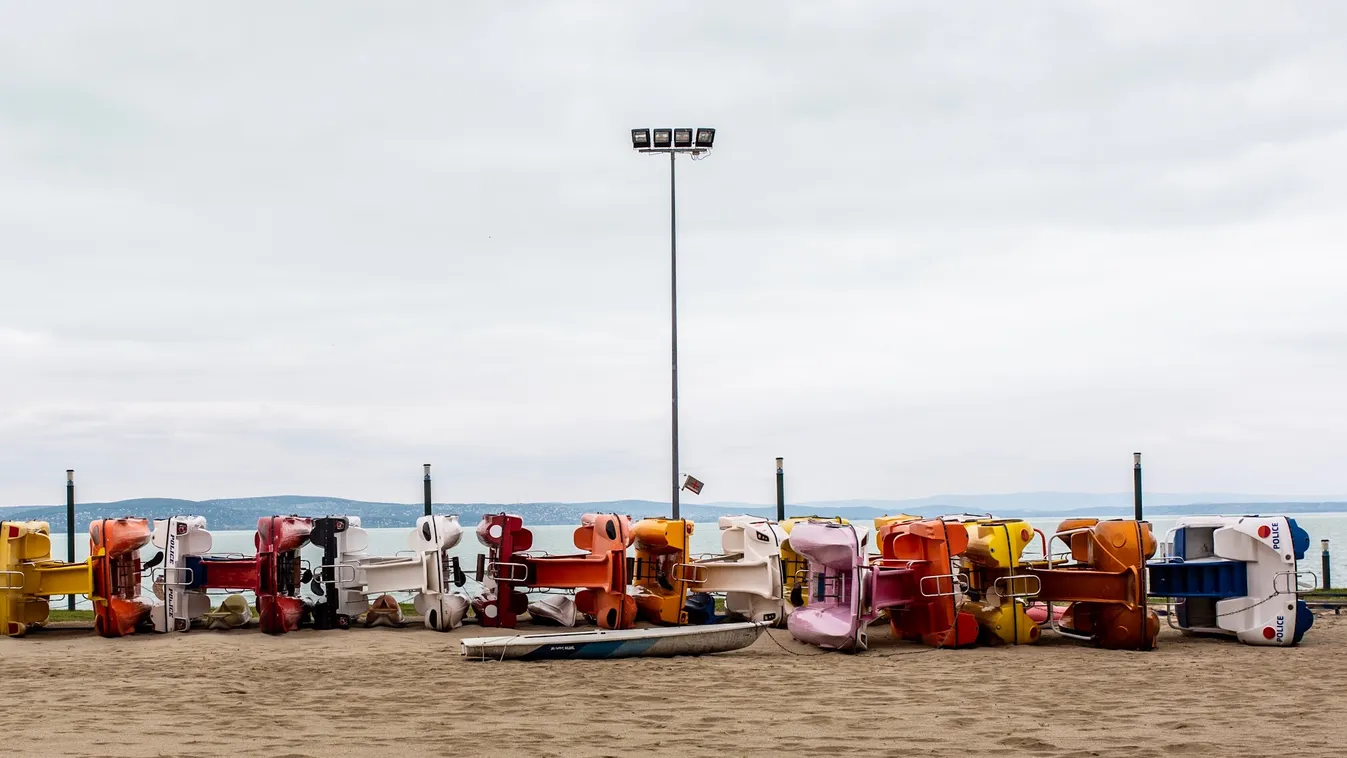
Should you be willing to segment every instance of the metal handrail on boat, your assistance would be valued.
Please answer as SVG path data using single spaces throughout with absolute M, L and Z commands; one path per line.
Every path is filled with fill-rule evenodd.
M 504 581 L 520 583 L 527 579 L 528 571 L 528 567 L 526 564 L 510 562 L 491 562 L 487 568 L 487 576 L 498 581 Z M 500 569 L 503 567 L 510 569 L 508 576 L 502 575 Z
M 705 584 L 709 578 L 709 568 L 705 566 L 694 563 L 679 563 L 674 565 L 671 573 L 671 577 L 674 582 L 682 582 L 688 584 Z M 687 576 L 682 572 L 691 570 L 691 576 Z
M 969 585 L 967 575 L 962 573 L 951 573 L 949 574 L 933 574 L 922 577 L 918 583 L 919 593 L 924 597 L 955 597 L 968 591 Z M 949 579 L 951 583 L 951 588 L 949 592 L 940 591 L 938 580 Z M 925 587 L 925 583 L 929 580 L 937 580 L 936 592 L 928 592 Z
M 1041 591 L 1041 579 L 1035 574 L 1009 574 L 995 578 L 992 583 L 992 588 L 1000 597 L 1013 599 L 1017 598 L 1036 597 Z M 1015 591 L 1015 580 L 1033 580 L 1033 590 Z M 1006 583 L 1006 590 L 1002 592 L 1001 587 L 1002 582 Z
M 1056 540 L 1061 539 L 1066 545 L 1068 549 L 1066 555 L 1072 555 L 1070 542 L 1063 538 L 1064 536 L 1079 533 L 1084 533 L 1093 532 L 1093 526 L 1088 527 L 1083 527 L 1057 532 L 1053 535 L 1052 540 Z M 1088 546 L 1088 563 L 1092 563 L 1094 547 L 1094 540 L 1091 540 Z M 1045 548 L 1045 555 L 1048 570 L 1053 568 L 1053 559 L 1049 553 L 1047 548 Z M 1067 559 L 1063 559 L 1064 564 L 1068 563 Z M 1051 546 L 1051 540 L 1047 545 Z
M 194 583 L 194 570 L 190 567 L 165 566 L 155 569 L 151 574 L 151 578 L 152 584 L 161 584 L 166 586 L 171 583 L 166 580 L 170 572 L 186 572 L 186 578 L 178 581 L 170 582 L 175 586 L 186 586 Z
M 924 559 L 904 559 L 876 557 L 871 560 L 869 565 L 884 568 L 910 569 L 919 564 L 927 564 L 931 562 Z
M 1047 600 L 1046 607 L 1050 628 L 1059 635 L 1069 638 L 1087 642 L 1093 642 L 1096 636 L 1084 634 L 1073 630 L 1067 629 L 1061 625 L 1053 612 L 1052 602 Z
M 1299 594 L 1302 590 L 1301 576 L 1310 576 L 1310 586 L 1304 589 L 1312 590 L 1318 586 L 1318 576 L 1314 571 L 1305 570 L 1279 572 L 1273 576 L 1272 589 L 1275 594 Z M 1277 579 L 1286 577 L 1287 590 L 1278 589 Z
M 316 574 L 312 574 L 323 582 L 344 583 L 357 583 L 359 578 L 359 573 L 356 566 L 346 563 L 337 563 L 335 564 L 319 564 L 316 568 L 320 571 L 327 569 L 333 569 L 333 576 L 330 580 L 324 576 L 320 577 Z M 349 578 L 342 578 L 340 569 L 346 569 L 350 571 Z

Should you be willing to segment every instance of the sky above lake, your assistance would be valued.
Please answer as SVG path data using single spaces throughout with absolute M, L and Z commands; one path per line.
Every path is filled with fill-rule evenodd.
M 702 500 L 773 500 L 775 456 L 785 456 L 791 501 L 1048 490 L 1126 491 L 1135 450 L 1144 451 L 1149 489 L 1310 495 L 1347 492 L 1347 214 L 1347 3 L 893 3 L 863 2 L 245 4 L 0 2 L 0 504 L 59 502 L 67 468 L 76 468 L 82 501 L 144 496 L 203 498 L 292 493 L 417 502 L 423 462 L 434 463 L 437 501 L 667 499 L 669 492 L 669 161 L 631 151 L 631 127 L 716 127 L 714 153 L 678 163 L 682 470 L 706 482 Z

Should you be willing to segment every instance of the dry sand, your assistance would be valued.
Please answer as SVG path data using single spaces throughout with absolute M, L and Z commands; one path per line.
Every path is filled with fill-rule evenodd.
M 415 628 L 291 633 L 271 638 L 253 629 L 104 640 L 85 630 L 49 630 L 22 640 L 0 639 L 0 756 L 251 756 L 442 755 L 487 756 L 873 755 L 878 756 L 1347 756 L 1347 700 L 1339 690 L 1347 667 L 1347 617 L 1319 616 L 1302 647 L 1287 649 L 1247 647 L 1231 640 L 1187 638 L 1165 629 L 1157 652 L 1141 653 L 1096 650 L 1052 637 L 1033 647 L 936 651 L 890 640 L 877 624 L 870 651 L 860 655 L 820 654 L 778 630 L 744 651 L 700 658 L 527 663 L 469 662 L 458 656 L 458 638 L 493 633 L 472 624 L 448 635 Z

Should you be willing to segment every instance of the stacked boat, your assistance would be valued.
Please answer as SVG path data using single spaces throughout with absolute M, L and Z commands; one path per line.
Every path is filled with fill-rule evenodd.
M 1160 549 L 1147 521 L 1066 519 L 1049 535 L 1021 520 L 962 515 L 934 518 L 899 515 L 876 519 L 873 528 L 838 518 L 800 517 L 777 523 L 753 514 L 719 518 L 720 553 L 692 554 L 689 543 L 697 525 L 687 519 L 632 519 L 617 513 L 586 513 L 572 535 L 575 552 L 550 554 L 534 549 L 532 533 L 517 514 L 485 515 L 474 531 L 486 552 L 478 557 L 476 592 L 467 593 L 468 579 L 452 552 L 464 533 L 456 516 L 423 516 L 407 534 L 407 550 L 392 556 L 371 555 L 369 534 L 356 516 L 269 516 L 258 519 L 252 555 L 211 553 L 214 541 L 203 516 L 98 519 L 89 526 L 90 558 L 76 564 L 54 560 L 46 522 L 0 522 L 0 633 L 18 637 L 47 622 L 51 599 L 72 594 L 91 598 L 99 635 L 237 628 L 256 620 L 263 632 L 280 635 L 307 625 L 323 629 L 406 624 L 397 595 L 407 596 L 428 629 L 456 629 L 471 612 L 483 627 L 515 628 L 526 613 L 533 622 L 574 627 L 588 620 L 599 629 L 463 640 L 463 653 L 473 657 L 571 658 L 685 654 L 735 649 L 751 644 L 767 627 L 785 627 L 795 639 L 826 649 L 859 652 L 870 647 L 870 625 L 885 620 L 895 638 L 947 649 L 983 644 L 1033 644 L 1047 631 L 1104 648 L 1150 650 L 1156 645 L 1160 606 L 1170 625 L 1186 633 L 1227 635 L 1249 644 L 1285 646 L 1300 642 L 1314 618 L 1299 595 L 1306 574 L 1297 569 L 1308 548 L 1308 534 L 1286 516 L 1193 516 L 1180 519 Z M 300 554 L 310 544 L 322 554 L 312 566 Z M 150 544 L 158 553 L 142 563 L 140 550 Z M 210 593 L 231 593 L 213 609 Z
M 254 555 L 211 553 L 214 541 L 203 517 L 187 515 L 153 521 L 141 518 L 99 519 L 90 525 L 90 556 L 85 562 L 67 563 L 51 559 L 50 526 L 45 522 L 0 522 L 0 632 L 19 637 L 48 620 L 52 598 L 72 595 L 88 597 L 93 603 L 96 629 L 103 636 L 123 636 L 137 631 L 184 632 L 196 625 L 223 630 L 246 626 L 256 614 L 259 627 L 268 634 L 284 634 L 309 623 L 316 628 L 345 628 L 362 613 L 369 622 L 401 623 L 401 607 L 389 593 L 414 593 L 413 605 L 431 629 L 448 630 L 461 624 L 469 599 L 456 589 L 465 583 L 457 561 L 448 554 L 462 535 L 456 517 L 432 516 L 420 518 L 408 538 L 411 556 L 372 556 L 365 552 L 369 540 L 356 517 L 339 516 L 316 518 L 276 515 L 258 519 Z M 300 551 L 311 542 L 324 550 L 318 576 L 306 567 Z M 142 563 L 139 549 L 150 543 L 159 550 L 153 558 Z M 213 611 L 208 592 L 231 593 Z M 146 571 L 152 588 L 149 595 L 141 593 Z M 301 594 L 306 586 L 318 600 Z

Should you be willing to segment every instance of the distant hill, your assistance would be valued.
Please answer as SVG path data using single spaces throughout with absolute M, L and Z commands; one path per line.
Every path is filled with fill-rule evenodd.
M 422 505 L 363 501 L 326 497 L 286 495 L 197 501 L 165 498 L 144 498 L 104 503 L 86 503 L 77 505 L 77 529 L 84 531 L 91 519 L 132 515 L 157 519 L 180 514 L 205 515 L 212 530 L 252 530 L 258 518 L 275 514 L 314 516 L 333 514 L 359 515 L 367 527 L 409 527 L 423 511 Z M 901 513 L 930 516 L 964 512 L 993 514 L 999 517 L 1051 518 L 1073 516 L 1109 518 L 1132 514 L 1131 494 L 1020 493 L 1003 495 L 944 496 L 906 500 L 856 500 L 811 502 L 787 505 L 787 516 L 832 515 L 863 522 L 879 516 Z M 578 503 L 546 502 L 506 504 L 472 503 L 435 504 L 437 513 L 458 514 L 463 525 L 476 524 L 485 513 L 509 512 L 519 514 L 531 525 L 577 524 L 586 512 L 620 512 L 637 518 L 669 515 L 669 503 L 641 499 Z M 1169 516 L 1202 513 L 1296 513 L 1347 512 L 1347 497 L 1317 500 L 1269 499 L 1244 495 L 1180 495 L 1159 493 L 1146 496 L 1146 516 Z M 681 503 L 682 516 L 700 522 L 713 522 L 721 516 L 736 513 L 757 513 L 773 518 L 775 506 L 737 502 L 689 503 Z M 0 520 L 37 519 L 49 521 L 53 531 L 65 532 L 65 505 L 0 507 Z

